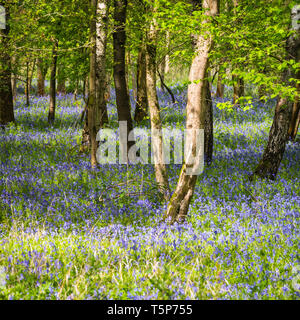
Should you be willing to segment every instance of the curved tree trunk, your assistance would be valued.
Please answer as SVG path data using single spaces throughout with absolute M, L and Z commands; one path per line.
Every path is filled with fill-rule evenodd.
M 6 23 L 6 29 L 0 29 L 0 126 L 8 124 L 10 122 L 14 122 L 13 99 L 12 93 L 11 74 L 11 58 L 8 52 L 9 48 L 8 38 L 9 34 L 9 23 Z M 9 22 L 9 6 L 4 4 L 6 3 L 0 0 L 0 5 L 6 8 L 6 22 Z
M 191 65 L 189 77 L 190 83 L 188 87 L 187 115 L 186 126 L 190 133 L 187 138 L 186 144 L 192 152 L 192 153 L 195 158 L 194 162 L 187 161 L 183 164 L 182 168 L 176 189 L 168 205 L 165 217 L 171 220 L 171 223 L 185 220 L 191 199 L 193 195 L 197 179 L 197 172 L 201 165 L 201 158 L 197 151 L 197 131 L 205 128 L 205 122 L 207 110 L 205 82 L 204 80 L 206 76 L 208 64 L 208 58 L 212 45 L 212 38 L 208 35 L 199 35 L 195 37 L 195 47 L 196 55 L 193 60 Z M 218 12 L 218 0 L 203 0 L 202 7 L 207 10 L 206 15 L 216 15 Z M 202 23 L 208 23 L 207 21 Z
M 121 154 L 124 156 L 121 156 L 120 163 L 127 163 L 128 159 L 128 152 L 130 147 L 134 145 L 134 142 L 128 140 L 128 133 L 133 130 L 133 126 L 130 109 L 130 102 L 127 85 L 126 78 L 125 55 L 125 47 L 126 39 L 125 26 L 126 20 L 127 0 L 114 0 L 114 27 L 115 31 L 113 33 L 113 48 L 114 64 L 113 68 L 115 88 L 116 92 L 116 100 L 118 117 L 118 121 L 121 122 L 126 123 L 128 129 L 120 136 Z
M 162 125 L 160 115 L 160 111 L 156 88 L 156 51 L 157 31 L 154 18 L 147 33 L 146 54 L 146 73 L 147 95 L 148 102 L 150 114 L 151 128 L 151 136 L 154 158 L 155 175 L 158 186 L 161 193 L 166 201 L 168 201 L 170 196 L 170 191 L 169 187 L 167 171 L 166 166 L 164 162 L 163 147 L 162 130 Z
M 252 176 L 250 178 L 252 179 L 254 175 L 263 178 L 268 178 L 272 180 L 275 180 L 285 149 L 286 143 L 288 139 L 293 109 L 294 102 L 284 97 L 279 97 L 275 110 L 275 113 L 269 135 L 269 139 L 261 160 L 260 161 Z M 288 61 L 292 56 L 298 64 L 300 60 L 300 29 L 298 28 L 296 33 L 288 38 L 286 45 L 287 55 Z M 287 85 L 295 85 L 294 83 L 290 83 L 289 79 L 296 78 L 299 80 L 299 73 L 295 75 L 291 70 L 285 70 L 282 77 L 283 82 Z

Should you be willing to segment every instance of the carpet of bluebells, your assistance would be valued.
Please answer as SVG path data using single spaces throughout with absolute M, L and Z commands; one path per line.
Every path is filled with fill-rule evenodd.
M 299 215 L 300 209 L 300 143 L 289 141 L 276 181 L 249 181 L 248 177 L 261 157 L 271 124 L 275 101 L 256 102 L 251 109 L 236 108 L 232 111 L 218 109 L 214 98 L 214 161 L 199 177 L 186 223 L 171 226 L 162 220 L 166 207 L 157 194 L 153 165 L 102 165 L 93 172 L 90 168 L 88 154 L 78 152 L 81 142 L 81 126 L 78 121 L 83 107 L 83 99 L 74 100 L 73 95 L 57 96 L 56 122 L 52 127 L 47 124 L 49 97 L 38 98 L 31 96 L 31 107 L 26 107 L 23 95 L 18 97 L 15 109 L 16 123 L 0 133 L 0 299 L 300 299 Z M 186 90 L 175 85 L 176 103 L 172 104 L 166 92 L 158 91 L 164 127 L 184 129 L 185 119 Z M 173 191 L 180 173 L 180 165 L 172 165 L 168 166 L 170 184 Z M 113 92 L 108 106 L 111 126 L 118 126 Z M 149 127 L 148 119 L 142 126 Z

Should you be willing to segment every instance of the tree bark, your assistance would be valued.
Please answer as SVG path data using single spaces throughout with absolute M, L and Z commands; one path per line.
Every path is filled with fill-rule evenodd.
M 176 189 L 168 205 L 165 217 L 171 220 L 171 223 L 185 220 L 188 211 L 189 205 L 193 195 L 197 179 L 197 174 L 187 174 L 191 168 L 193 170 L 200 166 L 200 157 L 196 157 L 197 141 L 197 130 L 205 128 L 205 120 L 207 116 L 206 90 L 205 79 L 207 72 L 208 62 L 208 58 L 212 45 L 212 37 L 208 30 L 206 35 L 199 35 L 194 37 L 196 41 L 195 46 L 196 55 L 193 60 L 191 65 L 189 77 L 190 83 L 188 87 L 187 116 L 186 127 L 191 133 L 186 142 L 196 159 L 196 163 L 184 163 L 180 175 Z M 206 15 L 213 16 L 218 13 L 218 0 L 203 0 L 202 5 Z M 202 23 L 209 23 L 207 20 Z
M 11 75 L 12 81 L 11 79 L 12 87 L 12 91 L 13 99 L 15 102 L 17 95 L 17 64 L 17 60 L 16 56 L 12 56 L 11 59 L 12 71 Z
M 160 80 L 160 86 L 162 91 L 165 91 L 164 83 L 165 77 L 166 61 L 166 56 L 164 56 L 160 65 L 159 64 L 160 72 L 160 76 L 161 74 L 160 78 L 161 82 Z
M 134 120 L 139 123 L 140 122 L 147 117 L 148 109 L 149 109 L 148 104 L 147 94 L 146 79 L 146 65 L 145 48 L 145 44 L 143 40 L 142 41 L 138 55 L 137 66 L 137 93 L 136 104 Z
M 9 30 L 10 32 L 9 23 L 10 16 L 9 13 L 9 6 L 4 4 L 5 2 L 0 1 L 0 5 L 6 8 L 6 29 L 0 29 L 0 126 L 5 125 L 10 122 L 14 122 L 13 98 L 12 94 L 11 73 L 11 58 L 9 54 Z
M 32 63 L 32 68 L 30 68 L 30 63 L 28 59 L 26 62 L 26 83 L 25 87 L 26 105 L 29 106 L 30 104 L 30 96 L 32 81 L 32 79 L 35 67 L 35 58 Z
M 32 81 L 34 72 L 35 70 L 36 60 L 34 57 L 32 64 L 32 68 L 29 68 L 29 75 L 28 84 L 29 84 L 28 88 L 28 92 L 29 96 L 30 96 L 32 85 Z
M 169 73 L 170 69 L 170 56 L 168 52 L 165 57 L 165 67 L 164 72 L 166 76 Z M 169 52 L 170 49 L 170 33 L 168 30 L 166 33 L 166 47 Z
M 29 106 L 30 105 L 29 96 L 30 92 L 29 85 L 29 61 L 26 61 L 26 77 L 25 90 L 26 102 L 26 106 Z
M 49 124 L 53 124 L 55 118 L 56 98 L 56 78 L 57 60 L 58 40 L 54 40 L 54 42 L 52 52 L 51 72 L 50 75 L 50 103 L 49 107 L 48 120 Z
M 223 86 L 221 79 L 221 77 L 218 73 L 217 84 L 216 97 L 220 98 L 224 98 L 224 84 Z
M 97 84 L 96 93 L 97 100 L 96 115 L 96 129 L 97 131 L 102 127 L 104 123 L 108 123 L 108 116 L 105 95 L 107 83 L 106 78 L 106 53 L 107 39 L 108 17 L 110 1 L 108 0 L 98 0 L 97 9 L 97 17 L 96 32 L 97 36 L 96 43 L 96 56 L 97 61 L 96 68 L 96 86 Z
M 286 143 L 288 139 L 293 109 L 294 102 L 287 98 L 279 96 L 276 107 L 272 125 L 269 134 L 269 139 L 261 160 L 258 165 L 250 179 L 251 179 L 255 176 L 262 178 L 267 178 L 271 180 L 275 180 L 285 149 Z M 298 64 L 300 60 L 300 29 L 294 29 L 298 32 L 289 37 L 286 43 L 287 59 L 290 60 L 292 56 Z M 283 72 L 282 79 L 284 84 L 294 86 L 295 84 L 290 82 L 289 79 L 294 78 L 299 79 L 299 73 L 295 74 L 289 69 Z
M 42 58 L 38 58 L 37 61 L 37 95 L 40 96 L 44 96 L 45 94 L 45 77 L 47 72 L 47 68 L 48 67 L 44 66 L 43 60 Z
M 145 56 L 146 60 L 146 78 L 147 96 L 150 114 L 151 128 L 151 138 L 154 156 L 154 161 L 155 173 L 156 181 L 159 187 L 160 192 L 163 196 L 166 201 L 168 201 L 170 197 L 170 191 L 169 187 L 167 171 L 166 166 L 164 162 L 163 147 L 162 130 L 162 125 L 160 115 L 160 111 L 156 88 L 156 50 L 157 32 L 157 28 L 154 18 L 150 25 L 150 27 L 147 33 L 146 54 Z
M 232 78 L 234 82 L 233 85 L 233 103 L 236 104 L 238 103 L 238 99 L 243 96 L 244 96 L 244 80 L 234 75 L 232 75 Z
M 91 6 L 93 14 L 90 24 L 90 40 L 91 44 L 90 53 L 90 62 L 89 85 L 89 91 L 88 106 L 87 115 L 88 127 L 90 139 L 90 159 L 92 168 L 96 168 L 97 164 L 96 153 L 97 149 L 96 136 L 97 132 L 96 131 L 96 102 L 97 104 L 96 97 L 97 99 L 96 92 L 96 64 L 97 60 L 96 45 L 96 20 L 97 4 L 97 0 L 91 0 Z
M 130 110 L 130 101 L 128 92 L 128 88 L 126 78 L 125 55 L 125 47 L 126 39 L 125 26 L 126 20 L 127 0 L 114 0 L 114 27 L 115 31 L 113 33 L 113 48 L 114 64 L 113 68 L 115 88 L 116 92 L 116 102 L 117 106 L 118 120 L 127 123 L 127 132 L 126 136 L 122 136 L 121 147 L 125 146 L 127 140 L 127 150 L 123 150 L 123 155 L 127 155 L 130 147 L 134 145 L 134 142 L 128 140 L 128 133 L 133 130 L 133 125 Z M 125 159 L 121 159 L 121 162 L 124 163 Z
M 66 93 L 65 77 L 64 76 L 62 73 L 61 67 L 59 67 L 58 70 L 58 74 L 57 89 L 57 93 L 60 94 L 65 95 Z
M 213 155 L 213 107 L 211 93 L 208 80 L 205 80 L 205 89 L 204 87 L 205 93 L 204 92 L 205 100 L 205 110 L 206 112 L 204 126 L 204 154 L 205 164 L 210 165 L 212 161 Z
M 300 107 L 299 96 L 297 96 L 295 101 L 293 104 L 292 115 L 288 133 L 288 136 L 291 141 L 295 141 L 296 136 L 298 131 L 300 119 Z M 300 92 L 299 87 L 299 83 L 297 86 L 297 91 Z M 299 76 L 298 74 L 298 78 L 299 80 Z

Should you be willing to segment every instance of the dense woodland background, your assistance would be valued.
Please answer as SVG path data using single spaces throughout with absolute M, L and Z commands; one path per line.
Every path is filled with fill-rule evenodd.
M 1 152 L 0 183 L 0 269 L 5 276 L 0 284 L 0 297 L 4 299 L 215 299 L 219 298 L 262 299 L 294 299 L 299 297 L 299 169 L 299 138 L 300 106 L 299 102 L 300 8 L 296 1 L 190 0 L 175 1 L 161 0 L 101 0 L 79 1 L 7 0 L 0 3 L 5 10 L 6 28 L 0 30 L 0 142 Z M 153 136 L 152 145 L 155 156 L 155 164 L 98 165 L 96 157 L 97 146 L 96 135 L 101 128 L 118 128 L 118 121 L 126 121 L 129 133 L 133 128 L 150 128 L 153 134 L 163 128 L 204 129 L 204 173 L 198 176 L 186 174 L 187 169 L 194 166 L 187 163 L 165 165 L 163 161 L 163 139 L 162 135 Z M 194 133 L 187 142 L 195 153 L 197 139 Z M 128 150 L 135 147 L 135 142 L 123 138 Z

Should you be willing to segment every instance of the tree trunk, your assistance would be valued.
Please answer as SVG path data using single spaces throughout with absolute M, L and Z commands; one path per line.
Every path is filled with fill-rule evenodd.
M 218 73 L 217 84 L 216 97 L 220 98 L 224 98 L 224 86 L 221 81 L 221 77 Z
M 291 141 L 295 141 L 296 136 L 298 131 L 300 119 L 300 107 L 299 96 L 297 96 L 295 101 L 293 105 L 292 114 L 289 130 L 288 132 L 288 136 Z M 300 91 L 299 88 L 299 83 L 297 86 L 298 92 Z M 298 74 L 298 78 L 299 80 L 299 76 Z
M 29 73 L 28 78 L 29 76 L 28 83 L 28 95 L 30 96 L 32 85 L 32 80 L 35 68 L 36 63 L 36 59 L 34 59 L 32 63 L 32 68 L 29 68 Z
M 130 66 L 130 52 L 125 50 L 125 75 L 127 86 L 128 95 L 130 98 L 129 91 L 130 93 L 129 89 L 129 85 L 130 81 L 129 83 Z
M 12 56 L 11 58 L 12 70 L 11 76 L 12 80 L 11 79 L 12 87 L 12 91 L 13 99 L 15 102 L 17 95 L 17 65 L 17 61 L 16 56 Z
M 56 78 L 57 60 L 58 40 L 55 40 L 54 43 L 52 53 L 51 71 L 50 76 L 50 101 L 48 117 L 48 123 L 53 124 L 55 117 L 56 97 Z
M 193 60 L 191 65 L 189 77 L 190 83 L 188 87 L 187 114 L 186 127 L 190 133 L 187 138 L 186 144 L 194 157 L 195 161 L 191 163 L 189 159 L 185 159 L 180 175 L 176 189 L 168 205 L 165 217 L 171 220 L 171 223 L 185 220 L 188 211 L 189 205 L 193 195 L 195 186 L 196 184 L 198 171 L 201 166 L 201 159 L 200 155 L 196 153 L 198 141 L 197 140 L 197 130 L 205 128 L 205 120 L 207 116 L 206 90 L 205 79 L 207 72 L 208 62 L 208 58 L 212 45 L 212 38 L 208 30 L 206 35 L 199 35 L 194 37 L 196 41 L 195 46 L 196 55 Z M 203 0 L 202 6 L 204 10 L 207 10 L 205 14 L 215 16 L 218 12 L 218 0 Z M 209 23 L 208 21 L 204 21 L 201 23 Z
M 57 87 L 57 93 L 60 94 L 64 95 L 66 94 L 66 90 L 65 81 L 66 80 L 62 79 L 58 82 Z
M 167 202 L 170 196 L 170 192 L 169 188 L 167 172 L 166 167 L 164 163 L 163 150 L 162 127 L 159 105 L 156 89 L 156 44 L 157 32 L 154 21 L 153 21 L 151 25 L 147 36 L 148 36 L 146 48 L 146 81 L 147 95 L 150 114 L 151 128 L 153 150 L 154 154 L 155 172 L 156 180 L 159 186 L 160 191 L 164 197 Z
M 211 93 L 208 80 L 205 80 L 205 94 L 204 92 L 206 106 L 205 107 L 206 113 L 205 117 L 204 134 L 204 154 L 205 164 L 210 165 L 212 161 L 213 151 L 213 107 Z
M 124 121 L 127 125 L 127 133 L 126 133 L 120 137 L 120 144 L 122 148 L 121 152 L 123 156 L 120 163 L 127 163 L 127 157 L 129 148 L 134 145 L 134 142 L 128 140 L 128 133 L 133 130 L 133 125 L 130 110 L 130 101 L 129 97 L 127 84 L 126 79 L 125 56 L 125 49 L 126 37 L 125 28 L 126 18 L 127 0 L 114 0 L 114 23 L 115 23 L 113 35 L 113 48 L 114 64 L 113 68 L 115 88 L 116 92 L 116 100 L 118 117 L 118 121 Z
M 47 68 L 44 66 L 42 58 L 38 58 L 37 61 L 37 95 L 40 96 L 44 96 L 45 94 L 45 77 L 47 72 Z
M 134 101 L 138 100 L 137 99 L 137 81 L 136 74 L 137 76 L 136 70 L 137 69 L 133 68 L 131 70 L 131 75 L 132 91 Z
M 286 143 L 288 139 L 293 109 L 294 102 L 284 97 L 279 97 L 275 110 L 275 113 L 269 135 L 269 139 L 261 160 L 258 165 L 250 179 L 254 176 L 275 180 L 285 149 Z M 300 57 L 300 30 L 298 27 L 297 33 L 289 37 L 286 44 L 287 55 L 286 57 L 289 61 L 292 56 L 298 64 L 299 63 Z M 295 84 L 290 82 L 289 79 L 294 78 L 299 79 L 299 73 L 295 74 L 290 70 L 285 70 L 282 75 L 282 79 L 285 84 L 294 86 Z
M 57 93 L 60 94 L 65 95 L 66 93 L 65 77 L 64 76 L 61 71 L 61 67 L 59 67 L 58 70 L 58 74 L 57 89 Z
M 233 85 L 233 103 L 236 104 L 238 103 L 238 99 L 243 96 L 244 96 L 244 80 L 234 75 L 232 75 L 232 78 L 234 82 Z
M 169 187 L 167 171 L 166 166 L 164 162 L 163 147 L 162 130 L 162 125 L 160 115 L 160 111 L 156 88 L 156 52 L 157 30 L 154 18 L 147 33 L 146 56 L 146 81 L 147 95 L 150 114 L 151 128 L 151 136 L 154 158 L 155 175 L 158 186 L 161 193 L 166 201 L 168 201 L 170 196 L 170 191 Z
M 284 152 L 286 143 L 288 136 L 288 131 L 290 122 L 293 103 L 285 98 L 280 98 L 277 103 L 275 110 L 275 113 L 269 135 L 269 140 L 264 152 L 263 156 L 253 174 L 250 178 L 251 179 L 255 176 L 263 178 L 268 178 L 272 180 L 275 180 L 277 172 L 281 162 Z
M 243 96 L 244 96 L 244 80 L 237 76 L 233 74 L 232 73 L 233 87 L 233 104 L 238 104 L 238 99 Z M 233 0 L 233 15 L 237 16 L 236 9 L 239 4 L 239 0 Z
M 96 35 L 97 33 L 96 48 L 97 61 L 96 68 L 96 86 L 97 84 L 96 93 L 97 98 L 96 117 L 96 132 L 102 127 L 104 123 L 108 123 L 108 116 L 105 95 L 107 83 L 106 80 L 106 56 L 107 34 L 108 22 L 109 6 L 110 0 L 98 0 L 97 9 L 97 16 Z
M 170 68 L 170 57 L 168 52 L 165 56 L 165 68 L 164 72 L 166 76 L 169 72 Z M 170 49 L 170 33 L 168 30 L 166 33 L 166 47 L 169 52 Z
M 137 93 L 136 104 L 134 120 L 139 123 L 140 122 L 147 117 L 148 109 L 147 91 L 146 82 L 146 67 L 145 46 L 143 39 L 141 45 L 138 55 L 137 66 Z
M 97 100 L 96 93 L 96 64 L 97 60 L 96 47 L 96 24 L 97 0 L 91 0 L 91 6 L 93 14 L 90 24 L 90 40 L 91 44 L 90 53 L 90 62 L 89 85 L 89 91 L 88 106 L 87 115 L 88 127 L 90 139 L 90 159 L 92 168 L 96 168 L 97 164 L 96 154 L 97 150 L 96 135 L 97 134 L 96 129 L 96 107 L 97 103 L 96 98 Z
M 30 105 L 29 96 L 30 89 L 29 88 L 29 63 L 27 60 L 26 65 L 26 79 L 25 90 L 26 102 L 26 106 L 29 106 Z
M 13 101 L 11 79 L 11 58 L 9 54 L 9 21 L 10 16 L 9 13 L 9 6 L 5 4 L 6 14 L 6 29 L 0 29 L 0 126 L 5 125 L 10 122 L 14 122 L 14 118 Z M 4 6 L 4 2 L 0 2 L 0 5 Z
M 89 74 L 88 74 L 85 79 L 84 94 L 85 98 L 87 99 L 89 95 Z
M 161 78 L 160 85 L 162 91 L 165 91 L 164 83 L 165 77 L 166 60 L 166 56 L 164 56 L 162 61 L 160 65 L 159 64 Z

